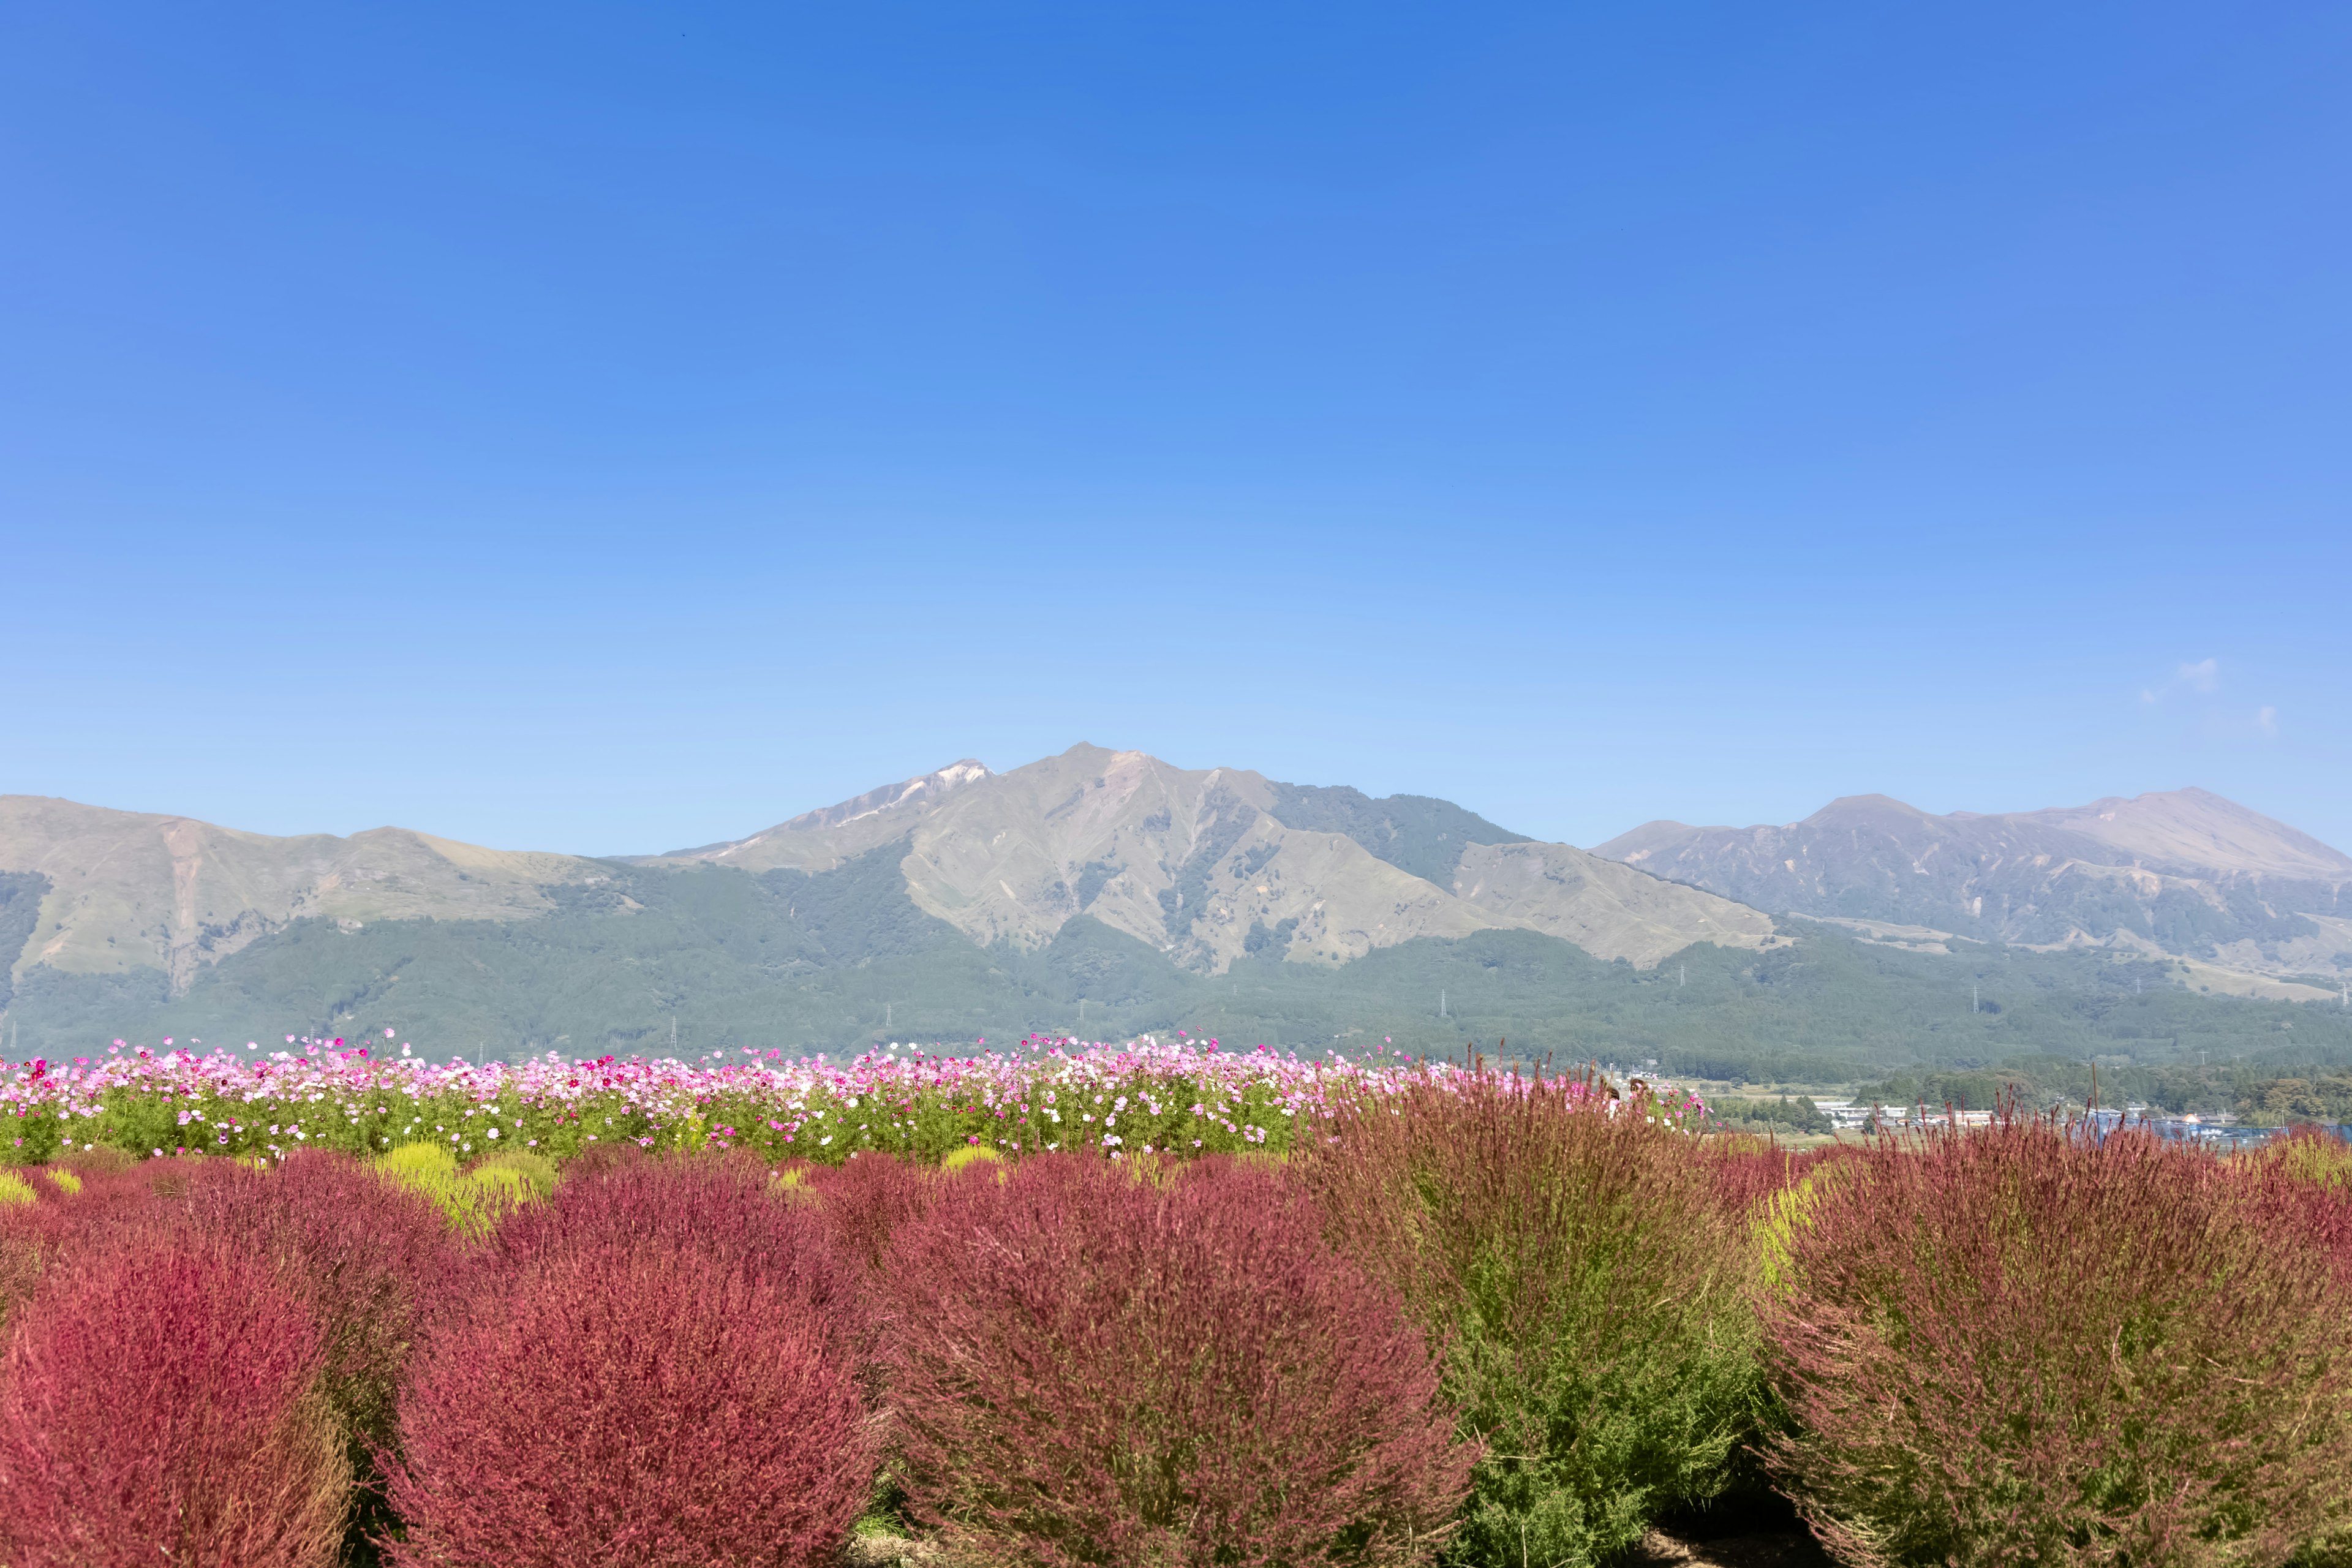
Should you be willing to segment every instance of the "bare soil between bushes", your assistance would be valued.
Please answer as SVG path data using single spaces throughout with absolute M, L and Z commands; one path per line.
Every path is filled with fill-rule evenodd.
M 1674 1519 L 1649 1530 L 1636 1546 L 1617 1562 L 1616 1568 L 1831 1568 L 1832 1560 L 1791 1510 L 1776 1502 Z M 845 1547 L 842 1561 L 845 1568 L 950 1568 L 953 1561 L 934 1545 L 888 1535 L 855 1538 Z
M 1622 1568 L 1830 1568 L 1832 1560 L 1783 1500 L 1776 1498 L 1720 1507 L 1706 1513 L 1670 1518 L 1649 1530 L 1634 1549 L 1622 1560 Z

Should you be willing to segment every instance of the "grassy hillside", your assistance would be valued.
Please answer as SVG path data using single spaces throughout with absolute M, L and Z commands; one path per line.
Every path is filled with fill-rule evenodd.
M 2326 1005 L 2214 998 L 2185 991 L 2169 963 L 1988 948 L 1948 956 L 1875 947 L 1806 928 L 1791 944 L 1766 953 L 1698 946 L 1649 972 L 1600 961 L 1560 940 L 1521 930 L 1409 942 L 1335 968 L 1246 958 L 1215 979 L 1180 970 L 1149 945 L 1082 916 L 1036 952 L 982 947 L 913 905 L 887 846 L 828 872 L 612 865 L 609 881 L 547 888 L 554 910 L 534 921 L 297 921 L 201 972 L 184 996 L 169 999 L 162 971 L 75 976 L 37 965 L 21 975 L 9 1012 L 16 1054 L 71 1057 L 119 1037 L 235 1045 L 322 1028 L 341 1035 L 390 1026 L 435 1054 L 667 1052 L 750 1047 L 849 1052 L 883 1039 L 1008 1043 L 1031 1031 L 1108 1038 L 1181 1028 L 1231 1044 L 1357 1049 L 1391 1037 L 1399 1048 L 1447 1054 L 1507 1038 L 1511 1053 L 1660 1062 L 1666 1071 L 1723 1079 L 1842 1081 L 1897 1072 L 1966 1072 L 2024 1056 L 2170 1064 L 2287 1052 L 2295 1061 L 2352 1060 L 2352 1017 Z

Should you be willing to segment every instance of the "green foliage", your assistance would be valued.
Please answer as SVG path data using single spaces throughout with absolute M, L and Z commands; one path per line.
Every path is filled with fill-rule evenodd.
M 37 1193 L 24 1177 L 13 1172 L 0 1172 L 0 1206 L 30 1205 L 37 1201 Z
M 940 1170 L 951 1173 L 979 1163 L 1002 1164 L 1002 1157 L 993 1150 L 984 1145 L 969 1145 L 952 1150 L 940 1161 Z
M 1565 1086 L 1516 1087 L 1489 1074 L 1469 1087 L 1426 1085 L 1392 1111 L 1377 1108 L 1345 1129 L 1338 1146 L 1308 1145 L 1292 1162 L 1325 1204 L 1337 1242 L 1398 1289 L 1444 1351 L 1444 1388 L 1463 1427 L 1486 1444 L 1449 1558 L 1464 1564 L 1594 1563 L 1631 1548 L 1658 1511 L 1707 1502 L 1730 1485 L 1762 1396 L 1748 1288 L 1753 1254 L 1739 1219 L 1716 1200 L 1694 1142 L 1660 1122 L 1606 1111 Z
M 1729 1129 L 1764 1132 L 1785 1131 L 1811 1134 L 1829 1133 L 1834 1126 L 1808 1096 L 1792 1098 L 1783 1095 L 1775 1100 L 1723 1097 L 1711 1101 L 1707 1107 L 1711 1122 Z
M 688 1124 L 654 1129 L 654 1148 L 736 1148 L 758 1152 L 772 1161 L 803 1160 L 833 1165 L 859 1152 L 887 1152 L 924 1163 L 938 1163 L 956 1151 L 979 1146 L 1011 1154 L 1090 1147 L 1131 1155 L 1171 1151 L 1188 1155 L 1288 1150 L 1296 1141 L 1302 1108 L 1286 1103 L 1279 1085 L 1261 1079 L 1229 1085 L 1164 1073 L 1133 1072 L 1120 1077 L 1035 1082 L 1006 1094 L 979 1083 L 953 1091 L 939 1087 L 892 1095 L 842 1093 L 828 1086 L 813 1088 L 788 1107 L 789 1120 L 774 1120 L 767 1102 L 743 1092 L 706 1095 Z
M 2300 1072 L 2250 1079 L 2242 1075 L 2233 1086 L 2237 1090 L 2235 1110 L 2251 1120 L 2273 1124 L 2302 1119 L 2341 1123 L 2352 1120 L 2352 1075 L 2323 1072 Z
M 528 1100 L 516 1090 L 486 1101 L 456 1086 L 430 1095 L 389 1090 L 313 1101 L 262 1102 L 212 1092 L 173 1098 L 133 1088 L 110 1089 L 101 1099 L 96 1117 L 77 1124 L 84 1142 L 122 1149 L 135 1156 L 178 1152 L 272 1158 L 303 1148 L 328 1149 L 371 1161 L 404 1144 L 436 1143 L 459 1163 L 507 1150 L 561 1162 L 596 1143 L 658 1139 L 653 1118 L 617 1091 L 597 1091 L 570 1101 Z M 16 1124 L 24 1129 L 56 1128 L 54 1118 L 25 1118 Z M 25 1152 L 40 1146 L 28 1135 Z
M 0 1126 L 11 1127 L 7 1147 L 0 1149 L 0 1156 L 18 1165 L 38 1165 L 55 1158 L 65 1147 L 66 1119 L 56 1102 L 40 1102 L 30 1105 L 18 1105 Z M 96 1142 L 95 1136 L 87 1136 L 79 1142 Z

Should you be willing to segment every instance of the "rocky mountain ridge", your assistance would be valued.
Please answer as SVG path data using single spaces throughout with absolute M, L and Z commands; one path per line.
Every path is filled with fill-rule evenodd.
M 1652 821 L 1596 847 L 1596 854 L 1773 912 L 1900 926 L 2036 948 L 2106 947 L 2191 958 L 2253 974 L 2314 974 L 2352 971 L 2352 856 L 2208 791 L 2191 788 L 2024 813 L 1933 815 L 1880 795 L 1841 798 L 1800 823 L 1738 828 Z
M 1517 927 L 1558 935 L 1598 956 L 1646 967 L 1697 941 L 1749 948 L 1773 941 L 1771 922 L 1750 909 L 1559 845 L 1538 844 L 1444 801 L 1405 795 L 1377 802 L 1352 789 L 1282 784 L 1244 769 L 1184 770 L 1143 753 L 1084 745 L 999 775 L 968 761 L 734 841 L 648 859 L 821 873 L 903 837 L 902 874 L 918 906 L 979 942 L 1035 950 L 1080 913 L 1151 944 L 1184 968 L 1218 974 L 1242 955 L 1275 954 L 1297 963 L 1341 963 L 1418 937 L 1460 937 L 1480 930 Z

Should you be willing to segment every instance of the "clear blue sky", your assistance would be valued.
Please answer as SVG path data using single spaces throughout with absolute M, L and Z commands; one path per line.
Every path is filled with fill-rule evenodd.
M 289 833 L 400 824 L 504 847 L 641 852 L 717 839 L 971 753 L 1001 769 L 1085 740 L 1296 780 L 1447 795 L 1523 831 L 1589 844 L 1647 818 L 1774 823 L 1870 790 L 1937 809 L 2018 809 L 2198 783 L 2352 846 L 2352 13 L 2340 5 L 84 5 L 34 0 L 0 10 L 0 786 Z

